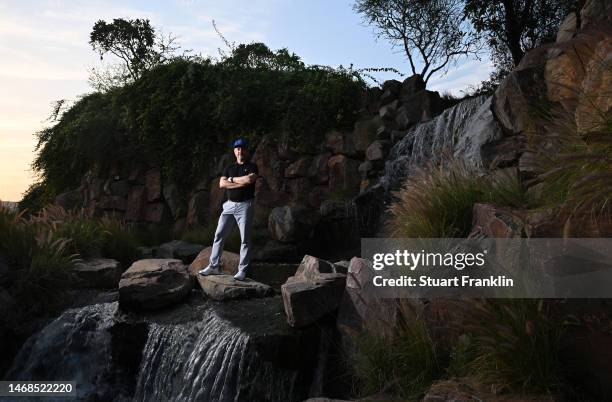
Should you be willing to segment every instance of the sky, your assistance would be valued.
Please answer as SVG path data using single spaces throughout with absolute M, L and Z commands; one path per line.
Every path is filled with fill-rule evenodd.
M 99 1 L 55 0 L 21 1 L 0 0 L 0 201 L 19 201 L 27 188 L 37 179 L 30 166 L 35 157 L 36 133 L 51 124 L 48 120 L 53 102 L 63 98 L 72 101 L 92 90 L 88 83 L 89 70 L 109 62 L 100 60 L 88 43 L 92 25 L 100 18 L 109 22 L 114 18 L 148 18 L 158 31 L 176 36 L 181 49 L 192 49 L 195 54 L 218 56 L 218 49 L 226 47 L 213 28 L 212 19 L 228 41 L 236 43 L 264 42 L 272 49 L 286 48 L 300 56 L 305 63 L 359 68 L 376 67 L 393 67 L 405 74 L 403 78 L 390 74 L 377 75 L 379 79 L 403 79 L 410 75 L 406 58 L 383 39 L 377 40 L 372 27 L 364 25 L 360 17 L 352 9 L 353 0 L 233 0 Z M 429 89 L 458 95 L 470 85 L 475 85 L 487 78 L 491 69 L 491 63 L 485 57 L 481 60 L 470 59 L 461 61 L 443 77 L 433 76 L 428 85 Z

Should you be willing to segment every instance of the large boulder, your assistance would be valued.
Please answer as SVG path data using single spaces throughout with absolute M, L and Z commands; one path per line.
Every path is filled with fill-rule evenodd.
M 472 233 L 478 233 L 491 238 L 522 238 L 525 223 L 523 217 L 512 211 L 504 208 L 500 208 L 490 204 L 477 203 L 473 205 L 472 222 Z
M 356 150 L 354 140 L 353 133 L 349 132 L 343 132 L 335 130 L 331 130 L 325 134 L 325 148 L 330 151 L 334 154 L 338 154 L 354 156 L 356 155 Z
M 188 295 L 192 288 L 192 282 L 186 265 L 177 259 L 145 259 L 134 262 L 130 268 L 122 274 L 119 284 L 119 303 L 122 308 L 142 310 L 150 310 L 165 307 L 180 302 Z
M 212 275 L 210 276 L 198 276 L 198 281 L 203 292 L 206 296 L 214 300 L 238 299 L 273 296 L 275 291 L 269 286 L 264 284 L 247 278 L 242 281 L 235 280 L 232 275 Z
M 429 120 L 441 113 L 443 109 L 443 107 L 439 93 L 426 90 L 423 90 L 405 99 L 403 105 L 398 109 L 395 122 L 396 121 L 399 129 L 405 129 L 417 123 Z
M 376 134 L 382 122 L 379 117 L 372 117 L 374 118 L 362 119 L 358 120 L 355 124 L 353 132 L 353 139 L 355 150 L 361 155 L 365 152 L 370 143 L 376 139 Z
M 121 265 L 118 261 L 111 259 L 95 258 L 76 263 L 73 270 L 77 286 L 85 288 L 117 288 L 123 271 Z
M 147 222 L 159 224 L 162 223 L 169 223 L 172 219 L 170 211 L 164 202 L 156 202 L 147 204 L 145 211 L 145 219 Z
M 212 250 L 212 246 L 209 246 L 200 251 L 196 258 L 189 266 L 189 271 L 192 276 L 197 277 L 197 272 L 202 269 L 206 268 L 209 264 L 210 257 Z M 222 271 L 229 274 L 233 274 L 237 272 L 240 257 L 238 254 L 228 251 L 224 251 L 221 256 Z
M 312 158 L 308 157 L 302 157 L 288 166 L 285 170 L 284 176 L 287 178 L 298 178 L 307 176 L 312 160 Z
M 343 268 L 330 262 L 309 255 L 305 255 L 294 276 L 288 278 L 281 288 L 288 323 L 293 327 L 301 327 L 309 325 L 329 314 L 334 312 L 338 307 L 346 280 L 346 275 L 338 271 Z
M 268 230 L 272 239 L 282 242 L 294 242 L 310 238 L 313 230 L 318 220 L 317 214 L 310 209 L 302 205 L 287 205 L 289 206 L 278 207 L 274 208 L 271 212 L 268 219 Z
M 314 323 L 323 317 L 337 310 L 340 301 L 342 297 L 346 276 L 342 274 L 328 274 L 320 276 L 316 281 L 302 281 L 288 282 L 281 286 L 281 290 L 288 324 L 293 327 L 303 327 Z
M 399 96 L 403 103 L 409 101 L 412 96 L 426 89 L 426 85 L 420 74 L 416 74 L 407 78 L 403 81 Z
M 331 154 L 327 152 L 315 155 L 309 168 L 307 175 L 311 178 L 317 183 L 322 184 L 328 182 L 329 176 L 328 162 L 331 156 Z

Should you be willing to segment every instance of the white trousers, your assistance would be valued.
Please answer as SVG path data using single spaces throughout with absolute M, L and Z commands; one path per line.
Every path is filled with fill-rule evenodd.
M 223 209 L 220 215 L 214 238 L 210 260 L 210 267 L 220 267 L 220 262 L 223 251 L 223 245 L 226 239 L 234 225 L 234 222 L 237 223 L 240 233 L 241 239 L 239 271 L 243 271 L 247 269 L 250 262 L 250 252 L 252 251 L 251 238 L 252 227 L 254 215 L 254 199 L 241 202 L 226 201 L 223 205 Z

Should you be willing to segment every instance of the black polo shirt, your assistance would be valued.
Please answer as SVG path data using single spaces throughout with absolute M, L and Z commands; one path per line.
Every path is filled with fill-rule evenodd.
M 223 174 L 226 178 L 233 177 L 238 177 L 245 176 L 251 173 L 255 173 L 258 174 L 258 168 L 256 164 L 251 162 L 244 162 L 243 164 L 233 163 L 226 167 Z M 255 183 L 243 187 L 232 189 L 226 189 L 226 198 L 235 202 L 240 202 L 249 200 L 254 198 L 255 187 Z

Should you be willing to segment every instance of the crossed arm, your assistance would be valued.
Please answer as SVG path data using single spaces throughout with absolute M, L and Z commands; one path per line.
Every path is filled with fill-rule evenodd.
M 233 177 L 233 182 L 230 182 L 226 176 L 222 176 L 220 179 L 219 186 L 221 188 L 232 189 L 246 186 L 251 184 L 255 182 L 257 178 L 257 174 L 251 172 L 249 175 L 237 177 Z

